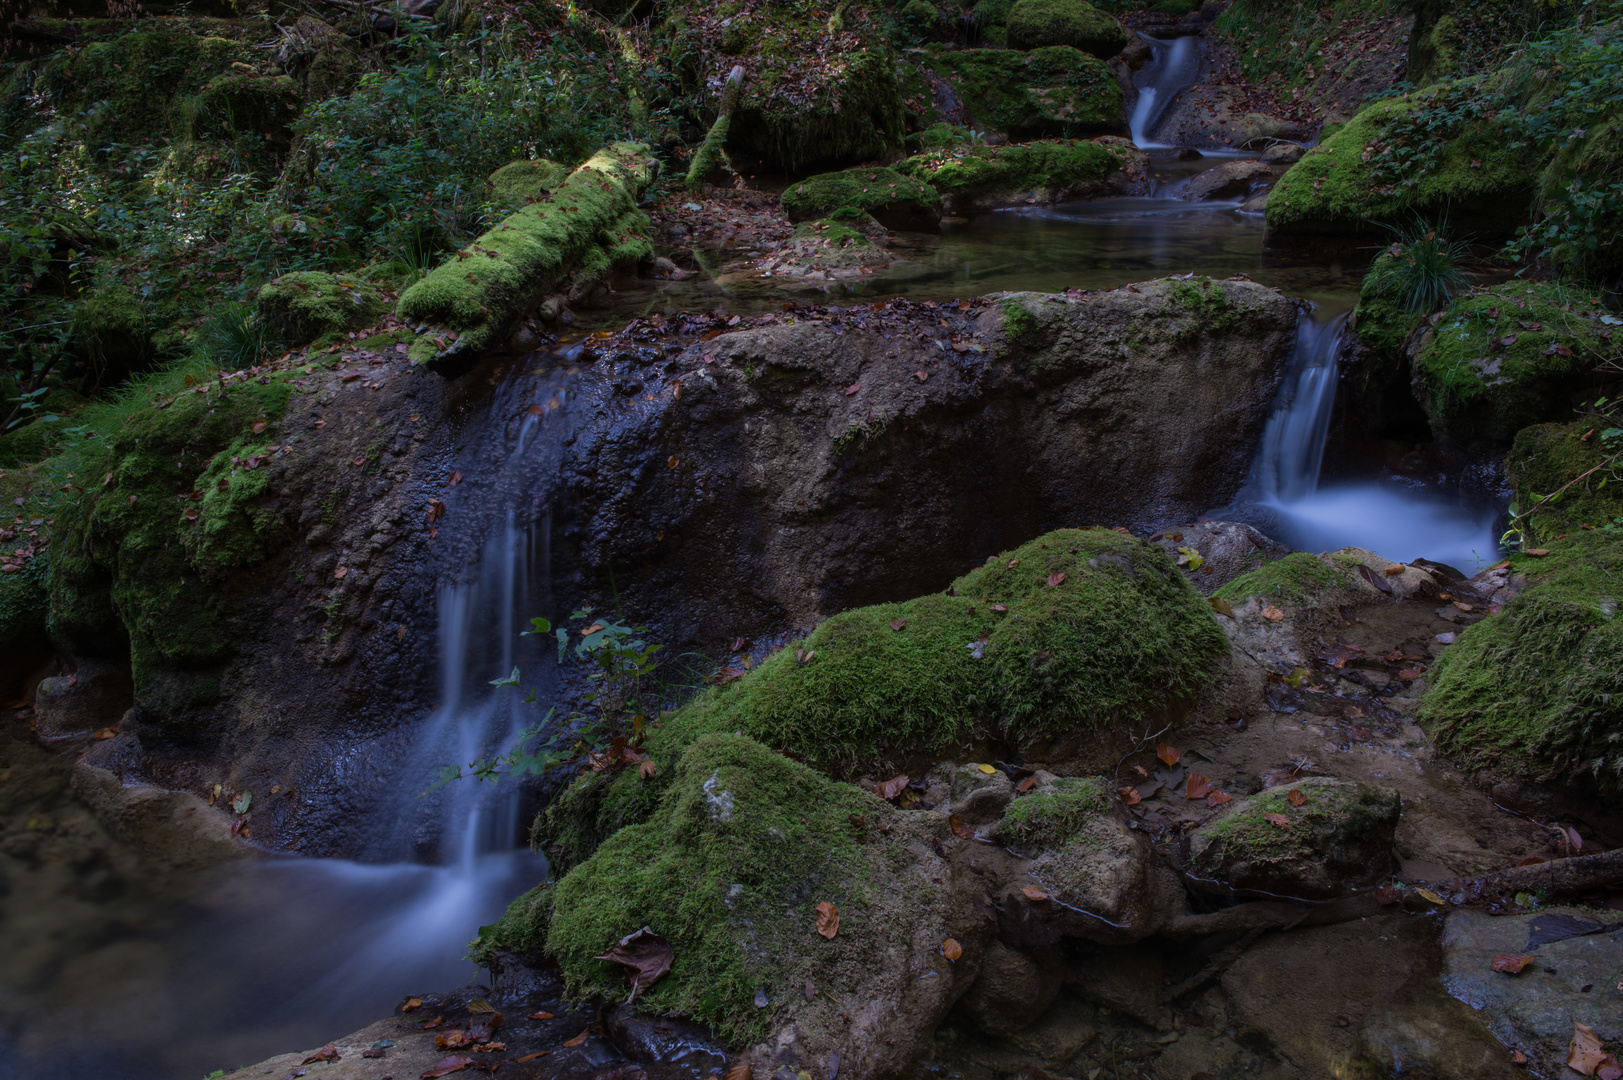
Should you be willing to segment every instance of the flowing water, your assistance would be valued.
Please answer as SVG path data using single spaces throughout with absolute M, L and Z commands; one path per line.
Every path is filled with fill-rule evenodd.
M 1194 84 L 1199 74 L 1202 60 L 1198 38 L 1184 36 L 1164 40 L 1141 35 L 1151 48 L 1153 58 L 1133 75 L 1133 84 L 1137 91 L 1137 98 L 1129 119 L 1129 129 L 1132 140 L 1139 148 L 1166 148 L 1168 144 L 1152 141 L 1152 134 L 1168 107 L 1179 94 Z

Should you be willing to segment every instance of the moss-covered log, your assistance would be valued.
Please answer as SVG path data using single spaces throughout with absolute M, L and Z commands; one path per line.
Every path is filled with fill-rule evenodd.
M 658 167 L 643 145 L 619 142 L 594 155 L 549 195 L 513 214 L 402 294 L 397 310 L 401 318 L 427 327 L 412 348 L 412 359 L 444 370 L 466 364 L 500 344 L 513 321 L 546 295 L 570 283 L 576 291 L 617 269 L 637 264 L 652 254 L 646 215 L 638 207 L 640 196 L 656 174 Z

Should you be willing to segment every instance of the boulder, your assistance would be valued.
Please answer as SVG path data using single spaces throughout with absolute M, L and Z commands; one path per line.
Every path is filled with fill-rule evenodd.
M 988 773 L 976 765 L 959 767 L 952 772 L 950 790 L 951 812 L 970 825 L 981 825 L 999 821 L 1015 794 L 1013 783 L 1003 771 L 995 769 Z
M 995 1038 L 1005 1038 L 1032 1026 L 1059 994 L 1064 972 L 1062 961 L 1054 952 L 1046 950 L 1030 953 L 1010 948 L 993 941 L 987 948 L 979 975 L 959 1003 L 959 1007 L 983 1032 Z
M 1306 151 L 1305 147 L 1293 142 L 1279 142 L 1270 146 L 1259 155 L 1259 160 L 1266 164 L 1278 166 L 1287 166 L 1299 161 Z
M 1221 164 L 1194 176 L 1183 189 L 1180 197 L 1192 201 L 1244 198 L 1259 186 L 1268 182 L 1275 175 L 1269 166 L 1259 161 L 1237 160 Z
M 922 183 L 888 168 L 858 168 L 835 173 L 820 174 L 790 186 L 781 197 L 782 208 L 792 222 L 804 222 L 827 217 L 836 211 L 851 210 L 866 213 L 889 229 L 932 229 L 939 221 L 941 210 L 940 199 L 934 190 Z
M 805 9 L 812 17 L 798 20 L 790 9 L 778 8 L 760 14 L 749 31 L 739 37 L 739 55 L 750 55 L 753 67 L 728 125 L 727 146 L 744 149 L 784 172 L 800 173 L 811 167 L 834 167 L 894 156 L 900 150 L 906 125 L 895 52 L 883 42 L 884 35 L 869 22 L 874 11 L 846 8 L 840 18 L 830 19 L 826 13 Z M 818 50 L 828 48 L 831 27 L 839 43 L 840 63 L 831 66 Z M 706 61 L 706 70 L 725 72 L 733 66 L 733 58 L 716 56 Z M 782 86 L 797 82 L 809 88 L 809 99 L 782 93 Z M 770 29 L 771 41 L 761 43 L 761 35 Z M 717 99 L 726 91 L 712 82 Z
M 1009 13 L 1005 31 L 1007 43 L 1013 48 L 1027 50 L 1059 45 L 1075 47 L 1102 59 L 1117 55 L 1127 43 L 1127 35 L 1117 20 L 1083 0 L 1016 0 Z
M 388 310 L 388 301 L 377 287 L 343 274 L 302 271 L 284 275 L 262 286 L 257 296 L 256 309 L 258 319 L 273 341 L 292 347 L 338 336 L 373 324 Z
M 1123 93 L 1108 65 L 1086 52 L 1071 46 L 1058 45 L 1041 48 L 1028 54 L 1006 49 L 969 49 L 938 52 L 923 63 L 933 75 L 944 81 L 962 102 L 967 121 L 982 129 L 1003 133 L 1016 140 L 1120 132 L 1124 127 Z
M 906 159 L 897 166 L 897 171 L 923 181 L 940 193 L 948 213 L 961 214 L 1007 206 L 1041 204 L 1126 193 L 1147 170 L 1143 152 L 1116 144 L 1121 140 L 1109 138 L 1097 141 L 1048 140 L 997 147 L 959 147 L 930 152 Z
M 35 729 L 42 738 L 49 740 L 86 735 L 98 730 L 116 726 L 133 703 L 133 687 L 128 666 L 97 659 L 83 659 L 71 674 L 50 677 L 39 681 L 35 698 Z
M 1253 526 L 1244 523 L 1206 520 L 1161 531 L 1148 538 L 1172 557 L 1192 583 L 1203 593 L 1209 594 L 1268 562 L 1286 557 L 1292 552 L 1289 547 L 1267 536 Z
M 1402 808 L 1397 791 L 1377 785 L 1336 780 L 1328 777 L 1306 777 L 1239 800 L 1191 835 L 1186 874 L 1197 887 L 1223 892 L 1318 900 L 1333 899 L 1354 890 L 1371 887 L 1391 872 L 1393 865 L 1392 843 Z M 1301 799 L 1291 797 L 1291 792 L 1301 792 Z

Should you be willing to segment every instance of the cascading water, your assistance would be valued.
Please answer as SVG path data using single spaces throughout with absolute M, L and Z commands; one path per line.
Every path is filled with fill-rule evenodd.
M 1320 471 L 1333 416 L 1346 314 L 1329 317 L 1314 309 L 1299 320 L 1295 350 L 1280 395 L 1260 442 L 1250 481 L 1231 507 L 1209 515 L 1251 521 L 1263 531 L 1299 550 L 1322 551 L 1356 545 L 1396 560 L 1424 557 L 1469 570 L 1498 556 L 1492 527 L 1496 507 L 1475 508 L 1373 482 L 1320 485 Z
M 1195 83 L 1202 62 L 1198 38 L 1186 36 L 1164 40 L 1141 35 L 1152 51 L 1152 58 L 1133 75 L 1133 84 L 1139 93 L 1129 121 L 1129 130 L 1134 145 L 1142 149 L 1169 148 L 1169 144 L 1150 142 L 1150 135 L 1168 107 L 1178 95 Z

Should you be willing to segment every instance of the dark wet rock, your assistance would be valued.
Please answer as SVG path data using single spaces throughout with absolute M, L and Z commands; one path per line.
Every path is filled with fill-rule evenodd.
M 1255 187 L 1270 180 L 1274 174 L 1270 166 L 1258 161 L 1238 160 L 1223 163 L 1201 173 L 1191 179 L 1182 194 L 1183 198 L 1192 201 L 1241 198 L 1249 194 Z
M 83 660 L 72 673 L 43 679 L 38 684 L 35 700 L 36 719 L 34 727 L 42 738 L 53 739 L 84 735 L 116 725 L 133 702 L 133 688 L 128 667 L 105 660 L 92 658 Z
M 231 819 L 222 808 L 216 808 L 192 792 L 170 790 L 149 784 L 126 783 L 117 759 L 121 748 L 102 742 L 75 765 L 71 777 L 71 791 L 108 833 L 128 847 L 138 860 L 144 874 L 154 881 L 166 881 L 254 851 L 236 841 Z M 119 737 L 127 743 L 134 742 L 127 736 Z
M 1064 973 L 1061 959 L 1051 951 L 1024 952 L 993 941 L 988 948 L 978 977 L 958 1005 L 983 1032 L 996 1037 L 1005 1037 L 1030 1027 L 1043 1013 L 1059 993 Z
M 1195 523 L 1166 529 L 1152 535 L 1150 539 L 1178 561 L 1186 576 L 1204 593 L 1211 594 L 1236 578 L 1257 569 L 1265 563 L 1285 557 L 1292 550 L 1248 524 L 1222 521 L 1200 521 Z M 1195 556 L 1199 557 L 1199 568 L 1194 568 Z
M 951 811 L 970 825 L 988 824 L 1001 818 L 1015 794 L 1013 783 L 1005 773 L 994 769 L 989 775 L 977 766 L 964 766 L 954 770 L 951 777 Z
M 1313 900 L 1331 899 L 1361 888 L 1372 887 L 1393 869 L 1393 841 L 1401 811 L 1401 798 L 1395 789 L 1322 777 L 1304 777 L 1239 800 L 1191 835 L 1187 868 L 1191 881 L 1201 888 Z M 1289 797 L 1292 791 L 1301 792 L 1301 803 Z
M 702 1025 L 670 1017 L 651 1014 L 631 1003 L 606 1010 L 603 1021 L 609 1036 L 626 1056 L 641 1062 L 672 1064 L 680 1063 L 695 1069 L 702 1075 L 725 1067 L 728 1055 L 713 1033 Z
M 1163 989 L 1163 969 L 1160 951 L 1147 945 L 1101 946 L 1085 951 L 1067 963 L 1064 983 L 1071 991 L 1096 1004 L 1132 1017 L 1147 1026 L 1156 1027 L 1164 1022 L 1166 1009 L 1161 1000 Z
M 1299 144 L 1288 142 L 1279 142 L 1269 147 L 1260 154 L 1259 159 L 1264 163 L 1271 165 L 1290 165 L 1301 159 L 1305 152 L 1305 148 Z
M 1484 1021 L 1505 1046 L 1526 1054 L 1535 1075 L 1562 1075 L 1575 1022 L 1586 1025 L 1615 1049 L 1623 1038 L 1623 912 L 1581 908 L 1546 908 L 1535 914 L 1497 916 L 1470 909 L 1450 911 L 1441 940 L 1444 956 L 1442 980 L 1449 993 L 1481 1014 Z M 1493 957 L 1503 954 L 1531 955 L 1534 961 L 1515 976 L 1492 970 Z M 1540 924 L 1560 919 L 1572 930 L 1596 930 L 1538 944 Z

